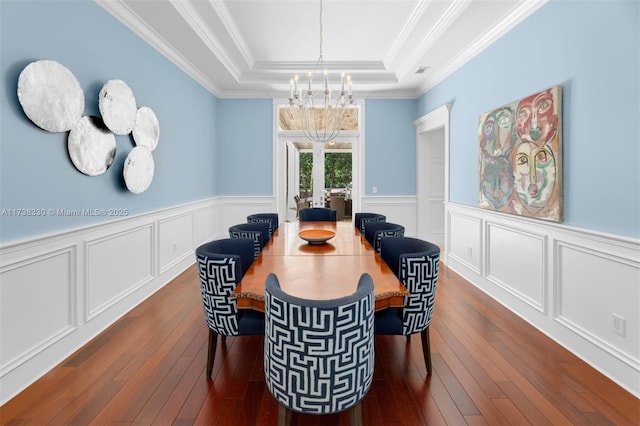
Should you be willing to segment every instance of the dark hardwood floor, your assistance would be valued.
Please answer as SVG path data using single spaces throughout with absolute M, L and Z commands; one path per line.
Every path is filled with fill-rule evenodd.
M 640 421 L 640 401 L 442 265 L 431 335 L 434 374 L 427 378 L 418 334 L 407 344 L 403 336 L 378 336 L 375 341 L 376 359 L 374 382 L 362 405 L 365 425 L 500 425 L 504 424 L 563 425 L 638 425 Z M 277 405 L 266 388 L 263 375 L 262 337 L 227 338 L 226 344 L 219 344 L 212 380 L 205 379 L 207 333 L 202 310 L 196 266 L 189 269 L 21 393 L 0 408 L 1 424 L 101 425 L 106 424 L 170 425 L 272 425 L 276 423 Z M 293 414 L 292 424 L 307 425 L 349 424 L 347 415 L 315 416 Z

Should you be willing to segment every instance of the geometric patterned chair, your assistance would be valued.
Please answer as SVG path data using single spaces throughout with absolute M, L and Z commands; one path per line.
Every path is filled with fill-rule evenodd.
M 434 309 L 439 268 L 440 248 L 436 245 L 426 241 L 415 238 L 403 237 L 386 237 L 381 239 L 381 257 L 408 290 L 409 295 L 405 297 L 405 306 L 401 308 L 384 309 L 376 313 L 375 320 L 375 333 L 382 335 L 406 335 L 408 343 L 412 333 L 421 333 L 424 360 L 428 376 L 432 373 L 431 357 L 429 335 L 429 327 Z
M 264 335 L 264 314 L 251 310 L 237 310 L 235 299 L 229 297 L 253 261 L 253 240 L 246 238 L 228 238 L 209 242 L 197 247 L 196 252 L 205 320 L 209 330 L 209 341 L 207 363 L 207 377 L 211 377 L 215 356 L 218 335 L 222 336 L 223 342 L 226 336 L 249 335 Z
M 316 221 L 329 221 L 336 222 L 337 218 L 337 212 L 335 209 L 319 207 L 312 208 L 304 208 L 299 210 L 299 222 Z
M 279 225 L 279 218 L 277 213 L 258 213 L 247 216 L 247 222 L 250 223 L 262 222 L 266 222 L 270 224 L 269 235 L 269 239 L 271 237 Z
M 270 235 L 270 224 L 265 222 L 257 222 L 253 223 L 246 223 L 234 225 L 229 228 L 229 238 L 249 238 L 253 240 L 254 244 L 254 259 L 258 257 L 262 249 L 269 239 Z
M 403 237 L 405 229 L 402 225 L 388 222 L 376 222 L 368 221 L 363 224 L 365 232 L 364 235 L 366 239 L 379 255 L 380 253 L 380 241 L 382 237 Z
M 270 392 L 279 403 L 278 424 L 289 424 L 292 411 L 317 415 L 334 413 L 349 410 L 350 424 L 362 424 L 360 402 L 368 391 L 372 382 L 374 363 L 374 343 L 373 322 L 374 306 L 373 283 L 371 276 L 365 273 L 360 277 L 356 292 L 342 298 L 330 300 L 310 300 L 291 296 L 283 291 L 275 274 L 271 274 L 266 278 L 265 299 L 265 324 L 264 369 L 266 383 Z
M 360 231 L 363 236 L 365 232 L 364 227 L 365 223 L 370 222 L 385 222 L 387 217 L 381 214 L 373 213 L 359 212 L 361 213 L 355 213 L 354 218 L 354 226 Z

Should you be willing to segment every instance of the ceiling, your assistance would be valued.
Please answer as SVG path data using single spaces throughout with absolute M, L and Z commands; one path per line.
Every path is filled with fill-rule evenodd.
M 290 78 L 298 73 L 302 77 L 316 66 L 320 50 L 320 0 L 97 0 L 97 3 L 217 97 L 224 98 L 288 97 Z M 400 98 L 417 98 L 441 81 L 539 8 L 549 0 L 323 0 L 322 8 L 323 58 L 336 87 L 342 70 L 352 76 L 355 97 Z

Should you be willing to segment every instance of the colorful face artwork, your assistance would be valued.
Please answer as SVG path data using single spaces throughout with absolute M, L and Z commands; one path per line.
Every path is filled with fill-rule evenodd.
M 479 206 L 483 208 L 558 222 L 562 220 L 561 189 L 561 134 L 560 130 L 561 86 L 556 86 L 484 114 L 480 118 L 479 138 L 480 144 Z

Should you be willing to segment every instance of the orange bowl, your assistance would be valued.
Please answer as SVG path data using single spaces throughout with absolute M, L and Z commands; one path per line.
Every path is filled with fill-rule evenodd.
M 307 230 L 299 231 L 298 236 L 310 244 L 323 244 L 335 236 L 335 232 L 334 231 L 318 229 L 311 229 Z

